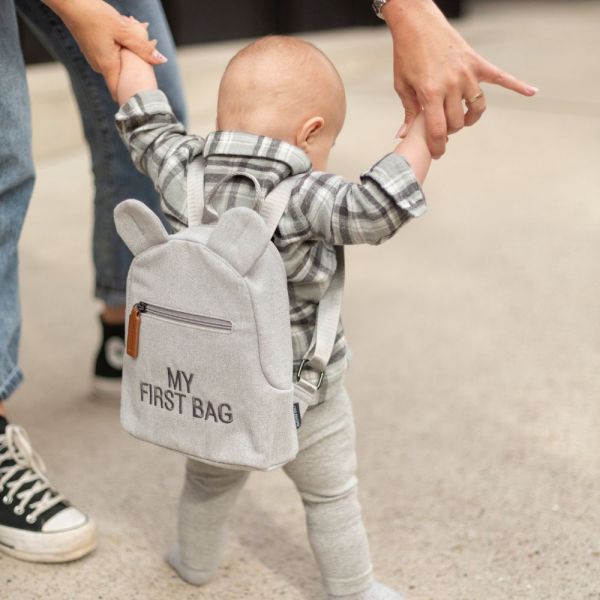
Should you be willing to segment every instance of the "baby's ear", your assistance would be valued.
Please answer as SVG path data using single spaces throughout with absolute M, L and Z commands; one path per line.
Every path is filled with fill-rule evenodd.
M 132 253 L 136 255 L 153 246 L 164 243 L 168 240 L 168 234 L 157 215 L 140 201 L 130 199 L 120 203 L 114 210 L 114 216 L 117 232 Z
M 300 126 L 296 134 L 296 145 L 306 151 L 306 148 L 310 143 L 315 135 L 324 127 L 325 123 L 323 117 L 317 116 L 308 119 Z

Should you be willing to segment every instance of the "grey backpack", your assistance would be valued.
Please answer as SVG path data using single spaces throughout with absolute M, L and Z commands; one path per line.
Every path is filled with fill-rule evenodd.
M 127 339 L 123 370 L 121 422 L 126 431 L 140 439 L 183 453 L 204 462 L 229 468 L 268 470 L 292 461 L 298 450 L 297 430 L 305 409 L 313 403 L 322 379 L 313 384 L 300 375 L 305 363 L 323 373 L 330 356 L 339 319 L 343 281 L 343 257 L 340 251 L 338 272 L 318 308 L 318 323 L 312 343 L 298 373 L 294 375 L 286 274 L 282 259 L 271 240 L 297 178 L 288 178 L 263 199 L 259 182 L 249 174 L 237 173 L 222 180 L 214 191 L 232 177 L 248 177 L 254 182 L 257 194 L 256 208 L 232 207 L 219 217 L 204 201 L 204 157 L 189 164 L 187 202 L 189 227 L 169 236 L 156 214 L 136 200 L 125 200 L 114 209 L 117 231 L 134 255 L 127 282 Z

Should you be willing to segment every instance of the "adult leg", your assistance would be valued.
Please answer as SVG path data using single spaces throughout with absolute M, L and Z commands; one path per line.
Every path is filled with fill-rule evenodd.
M 20 329 L 20 311 L 18 286 L 17 243 L 33 186 L 34 174 L 31 153 L 31 139 L 29 106 L 24 67 L 19 44 L 14 3 L 4 0 L 0 4 L 0 139 L 0 407 L 23 378 L 17 364 Z M 95 524 L 82 513 L 70 505 L 63 496 L 51 488 L 42 471 L 42 463 L 33 450 L 23 429 L 8 423 L 3 410 L 0 419 L 0 550 L 21 559 L 45 562 L 59 562 L 76 559 L 91 551 L 96 546 Z
M 360 506 L 357 495 L 355 432 L 352 410 L 348 396 L 342 386 L 328 394 L 326 401 L 309 410 L 300 429 L 300 450 L 296 459 L 284 467 L 286 474 L 292 479 L 299 491 L 305 508 L 309 540 L 317 561 L 325 587 L 331 598 L 343 598 L 349 600 L 400 600 L 401 596 L 396 592 L 374 581 L 366 531 L 362 519 Z
M 197 585 L 205 584 L 215 571 L 222 557 L 224 550 L 227 517 L 240 491 L 248 476 L 248 472 L 224 469 L 207 465 L 188 458 L 186 465 L 186 477 L 179 509 L 178 534 L 179 543 L 168 552 L 167 560 L 182 578 L 188 582 Z
M 118 203 L 127 198 L 136 198 L 144 202 L 162 217 L 159 199 L 150 180 L 135 169 L 114 125 L 114 116 L 118 107 L 109 94 L 102 76 L 92 71 L 68 30 L 54 13 L 38 0 L 16 0 L 18 10 L 44 45 L 67 69 L 80 111 L 85 138 L 90 149 L 95 186 L 93 253 L 96 275 L 95 295 L 106 304 L 102 314 L 103 342 L 96 365 L 96 373 L 103 376 L 98 383 L 104 383 L 108 391 L 119 388 L 120 380 L 126 277 L 132 256 L 117 234 L 112 212 Z M 158 39 L 160 51 L 168 57 L 169 62 L 156 68 L 158 83 L 168 96 L 179 119 L 185 122 L 185 107 L 173 41 L 159 0 L 108 0 L 121 14 L 132 14 L 140 21 L 150 23 L 150 35 Z
M 18 365 L 18 356 L 21 319 L 18 274 L 18 242 L 34 183 L 34 172 L 31 148 L 31 131 L 29 102 L 23 62 L 18 38 L 13 3 L 4 0 L 0 5 L 0 120 L 2 124 L 0 130 L 0 403 L 10 395 L 22 380 L 22 373 Z

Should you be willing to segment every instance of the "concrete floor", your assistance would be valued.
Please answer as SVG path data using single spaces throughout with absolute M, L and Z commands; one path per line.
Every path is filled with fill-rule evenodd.
M 572 0 L 561 2 L 480 2 L 457 27 L 484 56 L 541 88 L 538 98 L 528 100 L 487 85 L 489 110 L 480 124 L 452 139 L 446 157 L 434 165 L 426 189 L 431 211 L 382 247 L 350 249 L 344 318 L 355 357 L 348 381 L 356 410 L 360 457 L 361 495 L 378 577 L 405 592 L 409 600 L 600 600 L 600 307 L 600 206 L 599 202 L 600 76 L 600 2 Z M 66 80 L 59 67 L 47 66 L 30 69 L 38 180 L 21 245 L 24 322 L 22 356 L 28 379 L 10 404 L 11 419 L 24 425 L 48 464 L 53 481 L 98 521 L 100 547 L 90 558 L 65 566 L 28 565 L 0 555 L 0 597 L 15 600 L 44 599 L 320 599 L 321 592 L 305 536 L 302 509 L 292 486 L 280 472 L 252 476 L 234 513 L 227 556 L 214 582 L 200 591 L 179 581 L 161 560 L 173 538 L 183 462 L 178 456 L 130 439 L 118 426 L 118 406 L 89 398 L 91 361 L 97 343 L 96 304 L 90 297 L 93 276 L 90 258 L 91 190 L 88 161 Z M 335 149 L 331 169 L 353 178 L 394 145 L 393 136 L 403 118 L 391 86 L 391 46 L 386 30 L 355 30 L 307 36 L 332 56 L 347 84 L 349 107 L 347 125 Z M 194 130 L 205 133 L 212 127 L 217 81 L 222 68 L 240 42 L 184 49 L 181 58 Z

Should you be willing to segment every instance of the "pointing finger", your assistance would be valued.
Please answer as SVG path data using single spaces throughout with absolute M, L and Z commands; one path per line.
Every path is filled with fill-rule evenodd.
M 482 65 L 479 71 L 479 77 L 480 81 L 494 84 L 516 92 L 526 96 L 533 96 L 539 89 L 520 80 L 506 72 L 498 68 L 494 65 L 482 59 Z

